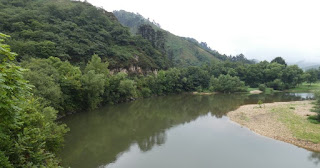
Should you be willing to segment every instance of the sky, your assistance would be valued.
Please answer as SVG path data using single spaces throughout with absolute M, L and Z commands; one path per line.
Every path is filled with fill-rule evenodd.
M 320 15 L 320 1 L 316 0 L 211 0 L 161 0 L 156 1 L 148 0 L 86 0 L 90 3 L 98 7 L 102 7 L 109 12 L 116 10 L 123 10 L 138 13 L 145 17 L 155 21 L 160 24 L 162 28 L 169 31 L 174 34 L 185 37 L 191 37 L 207 43 L 211 48 L 218 51 L 223 54 L 234 55 L 242 53 L 249 59 L 267 60 L 269 61 L 278 56 L 282 57 L 289 62 L 293 62 L 303 61 L 309 63 L 320 63 L 320 23 L 319 19 Z

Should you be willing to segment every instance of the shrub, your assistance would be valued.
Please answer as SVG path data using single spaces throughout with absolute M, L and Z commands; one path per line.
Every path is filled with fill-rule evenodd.
M 259 88 L 259 90 L 264 92 L 266 89 L 266 85 L 264 84 L 260 84 L 258 88 Z
M 268 86 L 276 90 L 284 90 L 285 86 L 283 82 L 279 79 L 275 79 L 274 81 L 268 83 Z
M 150 89 L 145 87 L 146 88 L 142 88 L 140 92 L 142 96 L 142 97 L 147 98 L 145 97 L 150 97 L 152 93 Z
M 316 102 L 313 108 L 313 111 L 317 113 L 317 120 L 320 121 L 320 91 L 316 92 L 315 93 Z
M 227 93 L 239 92 L 243 92 L 247 90 L 245 86 L 244 82 L 243 82 L 238 78 L 240 77 L 233 77 L 229 75 L 221 75 L 217 78 L 211 77 L 210 82 L 210 86 L 209 88 L 214 90 L 215 91 Z

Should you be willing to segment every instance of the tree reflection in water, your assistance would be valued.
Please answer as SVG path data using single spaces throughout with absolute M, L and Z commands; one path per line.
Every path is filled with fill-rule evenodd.
M 311 153 L 311 155 L 309 156 L 309 160 L 313 161 L 317 166 L 320 162 L 320 152 L 315 152 Z
M 133 144 L 137 144 L 142 152 L 150 151 L 156 145 L 163 145 L 166 141 L 166 133 L 168 129 L 178 125 L 191 122 L 197 119 L 198 117 L 207 115 L 209 113 L 217 118 L 223 117 L 226 113 L 235 109 L 244 104 L 256 104 L 260 99 L 264 102 L 300 100 L 302 98 L 294 94 L 278 93 L 270 95 L 228 94 L 204 95 L 192 95 L 188 94 L 172 95 L 139 100 L 132 102 L 114 105 L 110 105 L 91 112 L 85 112 L 69 116 L 61 120 L 71 128 L 66 138 L 66 144 L 61 153 L 61 158 L 63 158 L 64 166 L 79 167 L 96 167 L 103 164 L 106 165 L 115 161 L 118 156 L 130 149 Z M 79 162 L 84 159 L 86 162 Z

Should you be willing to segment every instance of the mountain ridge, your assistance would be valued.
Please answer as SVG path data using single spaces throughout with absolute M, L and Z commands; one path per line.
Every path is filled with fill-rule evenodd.
M 172 61 L 174 66 L 181 66 L 200 65 L 204 63 L 208 63 L 227 60 L 234 61 L 238 61 L 246 63 L 253 63 L 253 61 L 246 59 L 242 53 L 236 56 L 228 56 L 224 54 L 220 54 L 217 50 L 213 50 L 204 42 L 198 42 L 196 39 L 188 37 L 181 37 L 161 28 L 160 24 L 145 18 L 138 13 L 128 12 L 124 10 L 116 10 L 112 11 L 122 25 L 130 28 L 130 32 L 136 35 L 139 34 L 139 27 L 143 25 L 150 25 L 154 30 L 166 32 L 167 36 L 166 47 L 167 52 Z

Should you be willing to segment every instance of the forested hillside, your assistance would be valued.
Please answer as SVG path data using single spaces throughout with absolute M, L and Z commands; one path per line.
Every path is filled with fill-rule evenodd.
M 134 34 L 141 35 L 143 36 L 141 32 L 141 28 L 145 28 L 149 26 L 150 31 L 160 32 L 164 33 L 166 38 L 165 45 L 165 50 L 169 58 L 172 62 L 174 66 L 182 67 L 183 66 L 196 65 L 200 65 L 206 62 L 208 63 L 212 62 L 229 60 L 235 62 L 253 63 L 254 62 L 245 58 L 243 54 L 235 56 L 229 56 L 221 54 L 217 51 L 213 50 L 204 42 L 199 43 L 196 39 L 190 38 L 180 37 L 173 34 L 168 31 L 162 29 L 158 23 L 145 19 L 142 15 L 124 11 L 125 10 L 120 10 L 113 12 L 121 24 L 130 28 L 130 31 Z
M 0 31 L 13 37 L 8 42 L 12 49 L 19 54 L 18 60 L 25 59 L 30 57 L 45 58 L 52 56 L 60 58 L 62 60 L 67 60 L 74 64 L 84 65 L 90 59 L 93 54 L 99 55 L 104 61 L 108 61 L 110 64 L 109 68 L 113 69 L 118 68 L 128 68 L 134 66 L 138 66 L 145 70 L 156 69 L 166 69 L 170 65 L 166 55 L 154 48 L 149 41 L 137 36 L 132 36 L 127 28 L 122 26 L 112 14 L 102 9 L 97 8 L 86 2 L 63 0 L 2 0 L 0 3 Z

